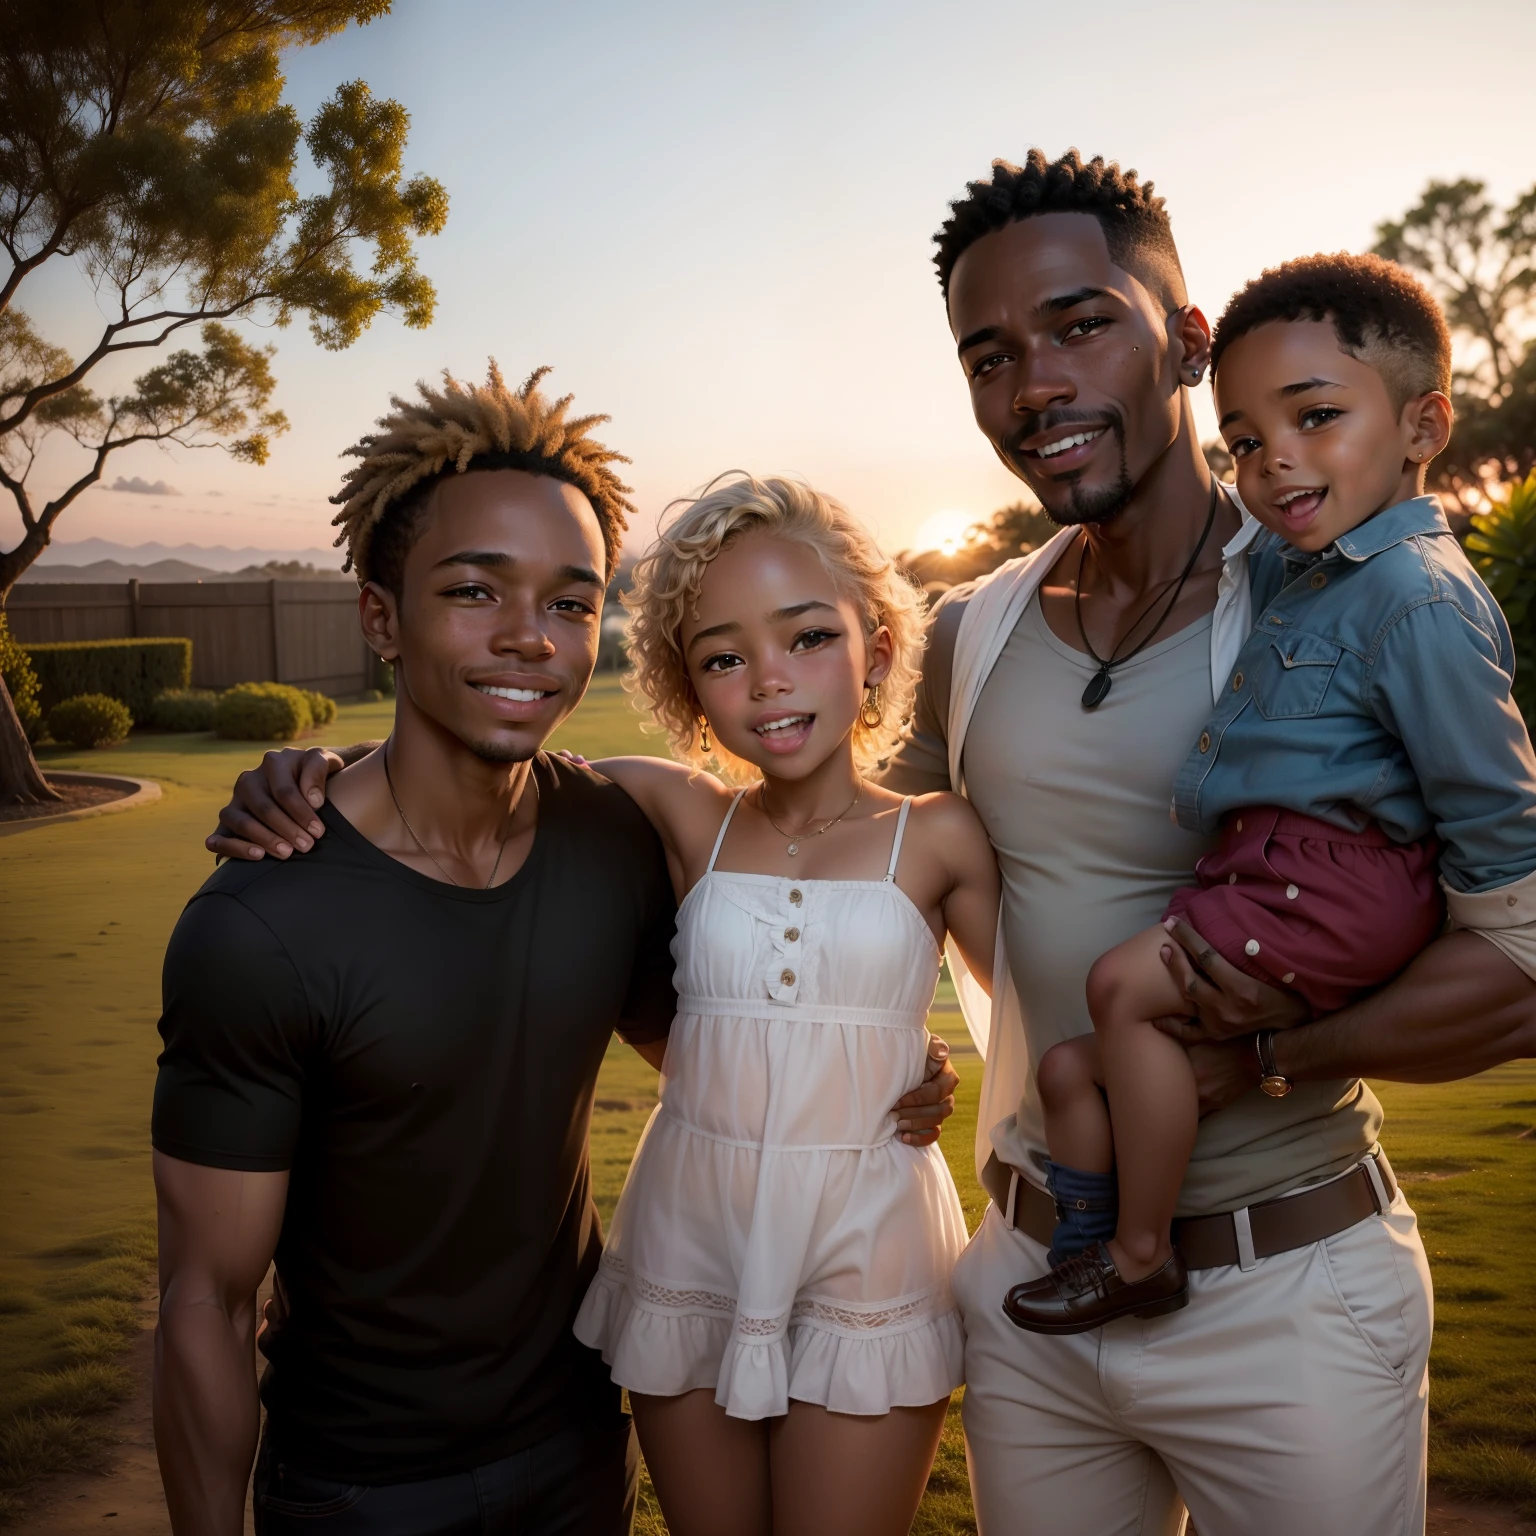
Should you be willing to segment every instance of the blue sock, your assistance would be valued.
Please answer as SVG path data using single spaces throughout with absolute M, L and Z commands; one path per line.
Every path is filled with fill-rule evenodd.
M 1053 1267 L 1099 1241 L 1107 1241 L 1116 1231 L 1118 1208 L 1116 1175 L 1078 1170 L 1046 1160 L 1047 1188 L 1056 1202 L 1058 1219 L 1048 1259 Z

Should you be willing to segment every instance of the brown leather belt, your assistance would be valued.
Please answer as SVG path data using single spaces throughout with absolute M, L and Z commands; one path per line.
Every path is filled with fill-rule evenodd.
M 1235 1211 L 1174 1221 L 1173 1242 L 1191 1271 L 1235 1264 L 1246 1270 L 1262 1258 L 1314 1244 L 1343 1231 L 1370 1216 L 1384 1213 L 1396 1195 L 1397 1183 L 1385 1154 L 1378 1151 L 1344 1174 L 1321 1185 Z M 1048 1247 L 1057 1219 L 1055 1202 L 1046 1191 L 994 1155 L 983 1170 L 982 1181 L 1006 1223 Z

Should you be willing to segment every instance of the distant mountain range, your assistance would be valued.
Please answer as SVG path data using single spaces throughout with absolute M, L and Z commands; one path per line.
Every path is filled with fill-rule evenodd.
M 142 581 L 177 582 L 261 578 L 276 574 L 288 578 L 312 574 L 318 577 L 340 577 L 341 552 L 321 549 L 279 550 L 186 544 L 172 547 L 153 542 L 132 547 L 93 538 L 72 543 L 52 545 L 20 579 L 25 582 L 119 582 L 136 578 Z M 262 569 L 275 564 L 301 567 L 293 570 Z

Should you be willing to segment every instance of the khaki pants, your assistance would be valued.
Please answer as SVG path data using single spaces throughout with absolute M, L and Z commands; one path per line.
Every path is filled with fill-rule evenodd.
M 1430 1275 L 1412 1211 L 1400 1191 L 1391 1210 L 1311 1247 L 1262 1259 L 1247 1273 L 1234 1266 L 1194 1272 L 1188 1308 L 1157 1320 L 1124 1319 L 1080 1336 L 1052 1337 L 1024 1333 L 1005 1318 L 1000 1305 L 1009 1286 L 1046 1272 L 1045 1249 L 1003 1223 L 993 1206 L 956 1267 L 953 1284 L 967 1330 L 964 1426 L 979 1531 L 990 1536 L 1178 1536 L 1186 1504 L 1200 1536 L 1416 1536 L 1424 1531 L 1428 1374 L 1433 1312 Z

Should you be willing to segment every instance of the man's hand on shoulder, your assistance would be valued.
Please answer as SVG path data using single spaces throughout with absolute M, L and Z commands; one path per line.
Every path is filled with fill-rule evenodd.
M 258 766 L 238 775 L 231 802 L 221 811 L 217 828 L 204 842 L 208 850 L 219 856 L 254 861 L 269 855 L 287 860 L 295 850 L 307 853 L 325 830 L 316 812 L 325 802 L 327 778 L 378 745 L 374 743 L 342 753 L 322 747 L 268 751 Z

